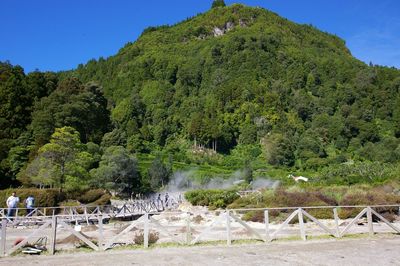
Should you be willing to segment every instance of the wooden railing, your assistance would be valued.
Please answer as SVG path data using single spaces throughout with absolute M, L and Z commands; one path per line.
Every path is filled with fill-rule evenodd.
M 146 249 L 149 245 L 149 235 L 151 229 L 167 237 L 171 241 L 183 245 L 193 245 L 202 241 L 226 240 L 227 245 L 231 245 L 233 241 L 241 239 L 244 231 L 248 239 L 259 240 L 267 243 L 277 239 L 279 235 L 292 236 L 294 232 L 304 241 L 313 236 L 328 235 L 334 238 L 340 238 L 351 233 L 355 234 L 366 233 L 370 236 L 383 232 L 388 233 L 387 228 L 395 233 L 400 234 L 399 224 L 388 221 L 380 212 L 389 210 L 397 213 L 400 209 L 400 205 L 378 205 L 374 206 L 332 206 L 310 207 L 291 207 L 256 209 L 230 209 L 216 211 L 211 220 L 201 225 L 195 223 L 196 214 L 188 212 L 162 212 L 171 218 L 180 225 L 170 223 L 165 218 L 162 222 L 156 217 L 163 217 L 159 211 L 146 211 L 142 208 L 143 214 L 137 219 L 127 223 L 121 231 L 111 236 L 106 237 L 104 223 L 112 215 L 116 216 L 138 211 L 133 207 L 123 206 L 119 209 L 108 206 L 85 207 L 81 215 L 82 210 L 78 211 L 72 207 L 62 210 L 73 214 L 60 214 L 50 211 L 53 215 L 45 215 L 47 211 L 37 210 L 38 213 L 43 214 L 40 226 L 33 231 L 20 242 L 14 246 L 6 248 L 8 224 L 14 222 L 3 217 L 2 221 L 0 247 L 0 256 L 10 255 L 38 236 L 46 235 L 50 239 L 48 249 L 50 254 L 54 254 L 56 250 L 57 236 L 60 231 L 66 232 L 77 237 L 93 250 L 105 250 L 113 248 L 129 231 L 142 230 L 143 234 L 143 245 Z M 71 223 L 78 215 L 85 225 L 90 223 L 85 219 L 90 219 L 96 224 L 97 228 L 95 233 L 97 241 L 92 240 L 80 232 L 74 229 L 74 223 Z M 242 220 L 242 215 L 250 211 L 263 212 L 263 223 L 250 223 Z M 358 210 L 351 219 L 340 219 L 337 212 L 346 209 Z M 331 219 L 318 219 L 312 213 L 316 210 L 323 210 L 327 213 L 331 213 Z M 355 228 L 362 217 L 365 221 L 366 226 Z M 278 213 L 283 216 L 279 221 L 271 222 L 272 218 L 276 219 Z M 35 216 L 28 216 L 20 219 L 30 219 Z M 382 232 L 382 224 L 387 226 Z M 358 230 L 351 232 L 352 227 Z M 378 224 L 380 229 L 376 230 Z

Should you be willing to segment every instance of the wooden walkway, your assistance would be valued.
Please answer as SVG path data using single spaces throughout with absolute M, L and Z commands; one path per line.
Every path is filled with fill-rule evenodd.
M 66 222 L 76 224 L 87 223 L 97 223 L 100 216 L 105 220 L 115 219 L 126 220 L 132 220 L 146 213 L 161 212 L 168 208 L 169 210 L 174 209 L 179 205 L 173 199 L 166 205 L 163 201 L 147 200 L 135 200 L 122 203 L 124 204 L 118 206 L 114 205 L 96 206 L 87 205 L 64 207 L 35 207 L 29 214 L 27 209 L 23 208 L 17 208 L 14 217 L 8 217 L 6 208 L 0 208 L 0 219 L 3 219 L 7 221 L 7 226 L 14 226 L 12 227 L 35 225 L 43 224 L 54 216 L 61 218 Z

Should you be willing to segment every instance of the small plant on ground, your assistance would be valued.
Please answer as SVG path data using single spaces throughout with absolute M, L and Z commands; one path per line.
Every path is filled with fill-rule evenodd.
M 140 230 L 135 234 L 134 239 L 134 243 L 138 245 L 143 245 L 144 243 L 144 231 L 142 230 Z M 148 238 L 148 242 L 149 244 L 153 244 L 157 242 L 159 239 L 159 233 L 155 231 L 150 231 L 149 234 Z

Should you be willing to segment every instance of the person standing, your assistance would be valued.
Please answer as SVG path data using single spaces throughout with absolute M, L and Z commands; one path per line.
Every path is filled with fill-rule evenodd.
M 13 192 L 11 196 L 7 199 L 6 203 L 8 208 L 7 216 L 10 217 L 16 216 L 15 215 L 16 211 L 19 201 L 19 197 L 16 196 L 16 192 Z
M 31 195 L 25 200 L 25 204 L 27 209 L 27 216 L 31 216 L 34 209 L 34 200 L 35 200 L 33 196 Z
M 169 203 L 169 198 L 168 191 L 165 195 L 165 206 L 168 207 Z

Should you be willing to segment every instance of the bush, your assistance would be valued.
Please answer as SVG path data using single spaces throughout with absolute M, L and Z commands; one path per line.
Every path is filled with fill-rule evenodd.
M 60 202 L 59 205 L 61 207 L 75 207 L 80 206 L 80 203 L 78 201 L 74 200 L 68 200 L 66 201 Z
M 351 189 L 344 195 L 343 199 L 339 204 L 343 206 L 362 205 L 385 205 L 396 204 L 400 203 L 400 195 L 388 194 L 380 189 L 375 189 L 367 191 L 357 188 L 355 189 Z M 355 217 L 363 208 L 341 208 L 339 211 L 339 217 L 343 219 L 348 218 Z M 388 207 L 380 207 L 375 210 L 380 213 L 392 213 L 396 211 L 394 208 Z
M 135 234 L 134 239 L 134 243 L 139 245 L 143 245 L 144 243 L 144 231 L 142 230 L 140 230 Z M 148 242 L 149 244 L 153 244 L 157 242 L 159 238 L 159 233 L 154 231 L 149 231 Z
M 289 192 L 282 189 L 276 189 L 273 194 L 269 193 L 263 198 L 263 202 L 264 206 L 262 207 L 295 207 L 318 206 L 327 206 L 332 204 L 335 201 L 327 196 L 323 195 L 319 192 L 300 192 L 302 191 L 294 192 Z
M 213 189 L 207 190 L 203 190 L 195 190 L 189 191 L 185 193 L 185 197 L 192 205 L 208 206 L 216 208 L 224 208 L 235 200 L 239 197 L 236 190 L 217 190 L 219 189 L 211 190 Z
M 91 205 L 96 205 L 100 206 L 109 205 L 111 204 L 111 194 L 110 194 L 107 192 L 108 193 L 104 194 L 98 199 L 90 204 Z
M 390 222 L 394 222 L 396 220 L 397 216 L 393 213 L 386 212 L 380 215 L 384 216 L 382 217 L 384 218 Z
M 98 200 L 105 194 L 108 192 L 103 189 L 93 189 L 87 191 L 82 195 L 79 198 L 78 196 L 78 201 L 84 204 L 86 204 L 94 202 Z
M 245 213 L 242 217 L 242 220 L 247 221 L 258 222 L 263 223 L 264 221 L 264 211 L 258 210 L 256 211 L 249 211 Z

